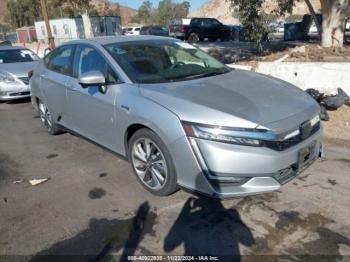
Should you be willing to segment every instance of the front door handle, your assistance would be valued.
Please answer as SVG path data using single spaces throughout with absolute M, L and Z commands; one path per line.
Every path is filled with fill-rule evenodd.
M 65 82 L 64 85 L 66 87 L 73 91 L 75 91 L 74 85 L 69 82 Z

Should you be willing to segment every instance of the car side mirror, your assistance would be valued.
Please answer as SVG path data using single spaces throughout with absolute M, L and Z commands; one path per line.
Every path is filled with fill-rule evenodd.
M 85 73 L 84 73 L 80 76 L 78 80 L 81 85 L 83 88 L 87 88 L 90 86 L 98 86 L 101 93 L 106 93 L 107 91 L 106 80 L 104 75 L 99 71 L 90 71 Z

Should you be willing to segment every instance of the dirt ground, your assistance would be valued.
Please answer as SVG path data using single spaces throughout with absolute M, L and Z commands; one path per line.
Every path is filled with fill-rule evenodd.
M 197 45 L 222 62 L 226 64 L 234 63 L 247 65 L 245 64 L 253 65 L 260 61 L 275 61 L 284 57 L 285 57 L 284 62 L 350 62 L 350 42 L 346 42 L 343 49 L 323 48 L 318 43 L 312 42 L 295 42 L 273 41 L 268 43 L 264 44 L 264 49 L 262 53 L 258 51 L 254 43 L 244 42 L 217 42 L 208 44 L 206 43 L 201 43 Z
M 335 144 L 338 146 L 350 148 L 350 107 L 345 105 L 335 111 L 327 111 L 332 121 L 323 122 L 324 132 L 324 140 L 326 144 Z
M 273 47 L 267 49 L 266 54 L 257 59 L 263 61 L 274 61 L 283 57 L 288 54 L 289 56 L 283 61 L 288 62 L 350 62 L 350 45 L 346 44 L 343 49 L 326 48 L 322 48 L 319 44 L 313 43 L 298 43 L 299 46 L 293 47 L 293 44 L 289 44 L 285 50 L 277 49 Z
M 350 254 L 350 211 L 349 207 L 350 191 L 350 162 L 349 107 L 344 107 L 330 114 L 330 122 L 324 122 L 325 150 L 325 159 L 319 160 L 296 178 L 276 192 L 262 195 L 221 201 L 191 194 L 182 190 L 169 197 L 162 198 L 151 195 L 140 186 L 127 162 L 106 151 L 82 138 L 67 133 L 52 137 L 41 127 L 40 120 L 28 100 L 21 102 L 0 104 L 0 261 L 114 261 L 108 256 L 114 256 L 117 262 L 121 256 L 132 255 L 163 255 L 166 262 L 169 255 L 211 255 L 220 257 L 224 261 L 322 261 L 348 261 Z M 47 182 L 37 186 L 30 186 L 28 179 L 50 177 Z

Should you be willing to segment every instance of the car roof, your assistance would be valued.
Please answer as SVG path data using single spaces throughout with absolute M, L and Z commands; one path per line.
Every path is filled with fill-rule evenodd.
M 89 39 L 77 40 L 66 42 L 65 45 L 67 44 L 80 43 L 80 44 L 85 43 L 93 43 L 101 45 L 105 45 L 115 43 L 119 43 L 135 41 L 139 41 L 158 40 L 162 40 L 171 39 L 175 41 L 179 41 L 174 38 L 150 35 L 136 35 L 134 36 L 109 36 L 97 37 Z

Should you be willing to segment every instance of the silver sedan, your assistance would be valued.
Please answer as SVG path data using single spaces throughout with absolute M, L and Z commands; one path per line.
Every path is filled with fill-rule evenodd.
M 17 99 L 21 98 L 30 97 L 30 91 L 28 74 L 35 66 L 39 58 L 36 54 L 27 48 L 7 46 L 2 46 L 4 47 L 0 47 L 0 100 L 4 101 Z
M 55 49 L 38 64 L 30 81 L 32 92 L 32 104 L 39 111 L 42 123 L 49 133 L 54 135 L 66 130 L 76 133 L 124 157 L 131 162 L 136 177 L 145 188 L 156 195 L 169 195 L 181 187 L 216 197 L 234 197 L 274 191 L 297 176 L 317 159 L 321 150 L 321 127 L 319 117 L 320 107 L 309 95 L 298 88 L 280 80 L 248 71 L 232 70 L 202 51 L 184 42 L 170 38 L 151 36 L 133 36 L 129 37 L 109 37 L 69 42 Z

